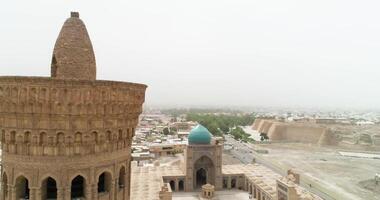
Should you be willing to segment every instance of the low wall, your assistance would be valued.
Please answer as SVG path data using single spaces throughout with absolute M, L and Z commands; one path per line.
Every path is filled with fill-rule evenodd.
M 252 127 L 253 130 L 258 130 L 260 123 L 263 119 L 257 118 L 257 120 L 256 118 L 253 124 Z
M 325 145 L 333 145 L 338 144 L 332 132 L 328 129 L 324 127 L 319 126 L 315 126 L 301 123 L 290 123 L 278 122 L 273 120 L 259 119 L 257 123 L 256 120 L 252 128 L 261 133 L 266 133 L 271 141 L 287 141 L 294 142 L 311 143 Z

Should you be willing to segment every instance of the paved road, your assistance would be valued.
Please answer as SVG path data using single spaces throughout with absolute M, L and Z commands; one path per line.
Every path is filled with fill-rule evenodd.
M 249 145 L 245 143 L 241 143 L 230 136 L 229 135 L 225 135 L 226 143 L 232 144 L 231 145 L 234 147 L 231 150 L 232 155 L 233 155 L 242 162 L 242 163 L 247 164 L 253 163 L 255 156 L 254 158 L 253 150 Z

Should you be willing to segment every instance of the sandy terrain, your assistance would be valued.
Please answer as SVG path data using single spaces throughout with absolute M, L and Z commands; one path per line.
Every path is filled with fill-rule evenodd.
M 255 145 L 256 148 L 268 149 L 269 154 L 263 154 L 263 156 L 287 168 L 295 168 L 299 170 L 316 181 L 324 185 L 336 193 L 344 194 L 351 199 L 356 199 L 371 200 L 380 199 L 380 193 L 369 190 L 364 187 L 367 180 L 373 179 L 376 173 L 380 173 L 380 159 L 363 158 L 344 156 L 339 153 L 341 151 L 347 151 L 347 149 L 322 148 L 315 145 L 287 143 L 285 144 L 269 144 Z M 370 152 L 372 153 L 376 153 L 380 154 L 380 152 Z
M 222 158 L 222 164 L 225 165 L 238 164 L 242 164 L 242 162 L 233 156 L 233 155 L 226 152 L 227 153 L 223 153 Z

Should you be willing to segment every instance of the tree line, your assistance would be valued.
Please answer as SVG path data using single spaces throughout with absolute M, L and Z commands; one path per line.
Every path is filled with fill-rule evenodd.
M 234 113 L 228 114 L 213 114 L 191 113 L 187 113 L 186 118 L 187 121 L 195 121 L 201 124 L 207 128 L 213 135 L 218 136 L 222 136 L 225 134 L 229 134 L 233 136 L 237 140 L 241 140 L 247 142 L 254 140 L 248 137 L 251 136 L 247 133 L 239 126 L 248 126 L 252 125 L 255 119 L 255 115 L 253 114 Z

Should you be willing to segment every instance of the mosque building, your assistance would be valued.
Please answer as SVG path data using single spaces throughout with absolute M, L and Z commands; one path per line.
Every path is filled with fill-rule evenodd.
M 192 192 L 199 191 L 205 199 L 210 198 L 211 200 L 214 192 L 233 189 L 246 191 L 250 194 L 251 199 L 262 200 L 323 200 L 319 197 L 311 193 L 298 185 L 299 181 L 299 175 L 289 170 L 288 176 L 283 177 L 272 170 L 259 164 L 248 164 L 226 165 L 222 165 L 223 143 L 223 139 L 218 137 L 213 137 L 211 133 L 202 125 L 197 125 L 190 133 L 188 137 L 188 145 L 186 145 L 183 160 L 170 166 L 160 166 L 157 162 L 155 166 L 137 166 L 135 162 L 132 166 L 132 171 L 131 196 L 131 200 L 171 200 L 173 192 Z

